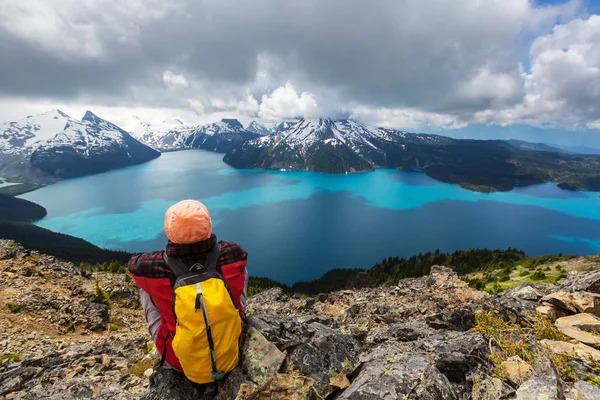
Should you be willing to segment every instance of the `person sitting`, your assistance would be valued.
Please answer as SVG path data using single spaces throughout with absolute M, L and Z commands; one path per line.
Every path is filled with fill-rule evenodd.
M 222 378 L 223 373 L 217 369 L 219 361 L 215 359 L 213 346 L 223 346 L 226 341 L 240 340 L 235 335 L 241 336 L 241 327 L 236 327 L 244 317 L 248 276 L 247 269 L 247 252 L 234 242 L 218 241 L 212 230 L 211 216 L 205 205 L 196 200 L 184 200 L 168 208 L 164 221 L 164 231 L 168 239 L 165 250 L 134 254 L 128 264 L 128 269 L 140 291 L 140 301 L 143 308 L 149 332 L 162 358 L 161 362 L 165 367 L 184 372 L 192 382 L 205 383 Z M 203 340 L 196 340 L 198 346 L 205 346 L 210 341 L 210 350 L 201 348 L 197 351 L 190 347 L 178 352 L 173 343 L 177 335 L 198 335 L 202 332 Z M 177 292 L 185 290 L 192 291 L 192 303 L 185 311 L 192 310 L 187 313 L 183 322 L 177 319 L 177 307 L 184 307 L 185 298 L 177 298 Z M 224 333 L 219 332 L 220 321 L 213 321 L 212 332 L 209 316 L 216 320 L 215 313 L 222 318 L 230 318 L 223 323 L 230 324 Z M 208 378 L 201 371 L 189 372 L 203 363 L 213 368 Z M 187 368 L 180 358 L 202 357 L 197 354 L 204 354 L 212 360 L 192 360 Z M 230 370 L 238 363 L 237 352 L 225 368 Z M 225 307 L 223 296 L 233 301 L 223 313 L 219 307 Z M 194 285 L 188 285 L 179 278 L 182 274 Z M 221 295 L 219 300 L 211 302 L 211 296 Z M 194 326 L 186 332 L 182 331 L 186 324 Z M 223 289 L 219 294 L 218 282 L 224 282 Z M 236 344 L 229 344 L 228 354 L 232 353 L 231 348 Z M 212 267 L 216 272 L 205 272 Z

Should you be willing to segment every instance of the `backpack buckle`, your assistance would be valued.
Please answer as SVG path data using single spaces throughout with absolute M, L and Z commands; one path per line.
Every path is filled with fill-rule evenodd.
M 205 268 L 204 265 L 200 264 L 201 263 L 196 263 L 190 267 L 189 271 L 200 271 L 204 269 Z

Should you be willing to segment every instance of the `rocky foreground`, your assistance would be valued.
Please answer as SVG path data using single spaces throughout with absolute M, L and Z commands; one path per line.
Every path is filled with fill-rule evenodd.
M 245 339 L 242 363 L 221 386 L 194 386 L 173 370 L 154 370 L 157 354 L 145 330 L 143 314 L 137 301 L 137 290 L 125 273 L 88 272 L 68 263 L 27 250 L 11 241 L 0 241 L 0 398 L 13 399 L 321 399 L 555 399 L 588 400 L 600 398 L 600 268 L 590 264 L 589 271 L 572 272 L 557 284 L 523 283 L 494 297 L 472 289 L 448 268 L 433 266 L 428 277 L 401 280 L 397 286 L 335 292 L 314 298 L 285 294 L 277 287 L 250 298 L 248 310 L 250 327 Z

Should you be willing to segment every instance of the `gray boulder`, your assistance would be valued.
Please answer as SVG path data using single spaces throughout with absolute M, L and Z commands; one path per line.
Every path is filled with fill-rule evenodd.
M 374 349 L 360 360 L 363 364 L 358 375 L 349 387 L 336 398 L 341 399 L 356 400 L 379 399 L 447 400 L 459 399 L 447 378 L 436 368 L 434 359 L 426 354 L 413 353 L 396 346 L 388 345 L 383 345 Z
M 520 386 L 516 393 L 516 400 L 532 400 L 555 399 L 564 399 L 564 394 L 563 383 L 553 363 L 546 356 L 540 356 L 535 363 L 535 374 Z

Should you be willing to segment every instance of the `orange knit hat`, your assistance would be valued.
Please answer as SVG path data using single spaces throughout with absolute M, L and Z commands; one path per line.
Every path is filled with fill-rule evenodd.
M 198 242 L 210 238 L 212 233 L 212 223 L 209 211 L 204 204 L 195 200 L 183 200 L 169 208 L 165 214 L 164 227 L 164 231 L 171 242 L 179 244 L 188 244 Z

